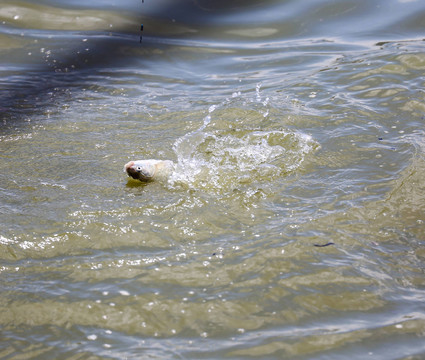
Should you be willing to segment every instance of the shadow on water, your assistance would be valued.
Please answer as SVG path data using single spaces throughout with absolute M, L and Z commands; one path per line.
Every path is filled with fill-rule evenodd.
M 129 188 L 138 188 L 142 189 L 152 184 L 154 182 L 142 182 L 138 180 L 135 180 L 130 178 L 127 180 L 126 187 Z
M 213 23 L 226 12 L 233 12 L 260 6 L 274 1 L 223 0 L 214 2 L 198 0 L 173 1 L 167 0 L 146 0 L 137 4 L 124 2 L 112 8 L 114 16 L 125 14 L 128 21 L 112 29 L 80 30 L 70 30 L 67 26 L 56 23 L 51 25 L 42 22 L 45 17 L 43 13 L 44 6 L 51 11 L 73 11 L 67 22 L 96 8 L 103 11 L 108 4 L 103 1 L 97 1 L 89 5 L 78 2 L 69 10 L 69 2 L 46 0 L 37 5 L 30 3 L 21 3 L 15 8 L 13 2 L 8 5 L 13 9 L 23 8 L 30 14 L 34 7 L 40 6 L 35 13 L 44 16 L 43 20 L 31 17 L 28 22 L 21 22 L 15 27 L 12 21 L 20 16 L 18 15 L 0 25 L 0 36 L 13 45 L 1 50 L 6 52 L 0 72 L 0 120 L 2 124 L 2 133 L 14 131 L 18 125 L 27 121 L 35 114 L 45 114 L 46 110 L 55 103 L 56 99 L 74 87 L 89 86 L 88 76 L 99 70 L 114 66 L 128 65 L 137 62 L 137 66 L 143 66 L 144 61 L 152 56 L 159 47 L 165 52 L 168 43 L 163 38 L 183 39 L 200 33 L 201 28 Z M 22 63 L 32 50 L 22 46 L 22 39 L 32 43 L 43 44 L 46 40 L 50 49 L 47 54 L 42 45 L 32 45 L 34 52 L 44 52 L 43 59 L 30 63 Z M 144 31 L 140 33 L 140 24 L 144 24 Z M 138 42 L 142 33 L 144 41 Z M 37 28 L 38 23 L 42 29 Z
M 0 51 L 2 55 L 0 70 L 0 120 L 2 133 L 15 131 L 15 127 L 39 114 L 42 118 L 48 109 L 60 108 L 63 99 L 72 99 L 71 90 L 92 86 L 94 76 L 105 70 L 129 67 L 144 69 L 151 75 L 150 65 L 157 63 L 158 75 L 167 70 L 170 77 L 178 74 L 178 70 L 161 68 L 161 60 L 166 67 L 171 56 L 167 51 L 175 45 L 194 46 L 199 41 L 218 47 L 225 41 L 231 46 L 242 48 L 244 43 L 250 43 L 249 52 L 240 52 L 244 57 L 262 54 L 266 56 L 265 61 L 278 61 L 282 56 L 282 40 L 312 38 L 305 43 L 309 46 L 321 43 L 339 45 L 335 36 L 345 39 L 341 42 L 342 49 L 353 49 L 354 45 L 364 45 L 359 39 L 380 44 L 398 37 L 397 32 L 405 39 L 416 39 L 423 25 L 422 6 L 413 2 L 410 6 L 392 5 L 384 9 L 378 6 L 379 1 L 338 2 L 337 6 L 324 0 L 296 6 L 294 1 L 284 0 L 179 0 L 124 0 L 118 3 L 106 0 L 87 1 L 51 0 L 16 2 L 12 0 L 4 0 L 0 9 Z M 299 51 L 287 51 L 285 62 L 279 61 L 280 66 L 290 64 L 299 65 Z M 259 50 L 257 39 L 267 39 L 274 49 L 264 46 Z M 395 9 L 406 12 L 400 18 L 384 15 L 394 13 Z M 140 24 L 144 25 L 143 42 L 139 44 Z M 251 62 L 251 67 L 257 69 L 259 62 Z M 208 57 L 205 66 L 210 67 Z M 253 37 L 254 28 L 258 37 Z M 341 49 L 333 49 L 337 54 Z

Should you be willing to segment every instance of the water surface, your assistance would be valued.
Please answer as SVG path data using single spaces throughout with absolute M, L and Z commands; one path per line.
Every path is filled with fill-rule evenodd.
M 60 359 L 420 359 L 425 356 L 424 267 L 425 176 L 424 141 L 425 5 L 419 1 L 174 1 L 156 0 L 111 2 L 25 1 L 2 1 L 0 7 L 0 119 L 0 215 L 0 357 L 6 359 Z M 151 158 L 172 159 L 177 169 L 167 181 L 144 184 L 128 179 L 122 168 L 130 160 Z

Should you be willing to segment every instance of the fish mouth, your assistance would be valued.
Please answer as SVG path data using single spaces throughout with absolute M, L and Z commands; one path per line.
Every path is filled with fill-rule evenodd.
M 128 175 L 129 176 L 136 179 L 136 174 L 137 172 L 131 167 L 134 165 L 134 161 L 130 161 L 124 165 L 124 173 L 125 171 Z
M 128 168 L 126 171 L 128 175 L 134 179 L 139 179 L 139 172 L 135 170 L 132 168 Z
M 127 172 L 129 168 L 130 168 L 134 165 L 134 161 L 131 161 L 127 163 L 124 165 L 124 171 Z
M 128 175 L 134 179 L 139 179 L 139 172 L 133 168 L 134 165 L 134 161 L 131 161 L 124 165 L 124 170 Z

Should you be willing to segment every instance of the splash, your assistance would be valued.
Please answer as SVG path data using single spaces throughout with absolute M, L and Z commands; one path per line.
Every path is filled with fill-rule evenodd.
M 254 103 L 260 104 L 260 108 L 249 112 L 250 119 L 239 118 L 245 115 L 246 110 L 236 109 L 231 102 L 210 106 L 201 126 L 196 130 L 185 135 L 177 140 L 173 146 L 177 159 L 176 168 L 169 181 L 170 187 L 184 186 L 194 189 L 201 189 L 219 193 L 230 191 L 255 183 L 264 183 L 272 181 L 294 171 L 300 167 L 307 155 L 319 147 L 318 143 L 313 140 L 311 136 L 302 133 L 280 128 L 273 128 L 261 129 L 261 125 L 268 114 L 269 99 L 262 100 L 260 93 L 260 85 L 257 85 Z

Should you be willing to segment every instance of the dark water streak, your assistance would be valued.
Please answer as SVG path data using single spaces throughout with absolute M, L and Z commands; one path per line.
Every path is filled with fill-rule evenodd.
M 27 69 L 24 76 L 17 67 L 19 74 L 15 78 L 9 75 L 7 83 L 3 84 L 0 99 L 1 114 L 4 125 L 28 119 L 31 113 L 46 107 L 52 100 L 52 94 L 65 91 L 76 83 L 80 86 L 88 74 L 112 66 L 127 66 L 137 62 L 137 66 L 143 66 L 143 59 L 129 57 L 126 50 L 130 47 L 134 47 L 138 35 L 139 23 L 145 24 L 143 47 L 143 58 L 149 58 L 159 45 L 166 52 L 167 46 L 180 44 L 184 46 L 206 46 L 211 35 L 215 38 L 226 37 L 226 47 L 239 49 L 243 48 L 246 37 L 264 24 L 278 31 L 260 42 L 247 41 L 248 48 L 263 51 L 273 51 L 287 46 L 288 42 L 295 38 L 298 45 L 301 39 L 308 39 L 307 43 L 311 44 L 315 41 L 333 41 L 332 38 L 360 42 L 383 44 L 385 40 L 403 39 L 410 33 L 416 34 L 425 27 L 423 16 L 418 15 L 415 7 L 393 2 L 381 7 L 380 1 L 357 1 L 332 3 L 319 7 L 312 1 L 297 5 L 292 1 L 178 1 L 163 0 L 150 4 L 121 4 L 132 6 L 132 25 L 116 29 L 112 32 L 90 32 L 90 54 L 85 53 L 83 47 L 70 47 L 68 42 L 86 37 L 89 33 L 76 31 L 57 31 L 15 28 L 11 24 L 4 25 L 0 28 L 5 35 L 18 38 L 23 36 L 27 39 L 49 37 L 55 45 L 54 62 L 40 62 L 34 70 L 34 64 L 22 65 Z M 85 9 L 109 9 L 101 2 L 92 4 L 73 4 L 71 8 L 81 6 Z M 232 38 L 224 33 L 230 27 L 245 35 Z M 129 12 L 125 7 L 110 3 L 109 10 Z M 42 5 L 57 6 L 58 2 L 43 1 Z M 189 42 L 191 39 L 201 39 L 200 45 Z M 403 18 L 403 23 L 398 25 L 397 20 Z M 289 58 L 298 55 L 291 51 Z M 66 9 L 70 4 L 59 4 Z M 388 33 L 389 28 L 393 30 L 393 34 Z M 331 32 L 338 28 L 337 34 Z M 350 20 L 344 23 L 344 17 Z M 8 73 L 12 66 L 8 64 Z M 400 17 L 400 10 L 405 13 Z M 23 56 L 19 53 L 13 57 Z M 334 44 L 331 51 L 335 52 Z M 406 23 L 410 24 L 406 30 Z

